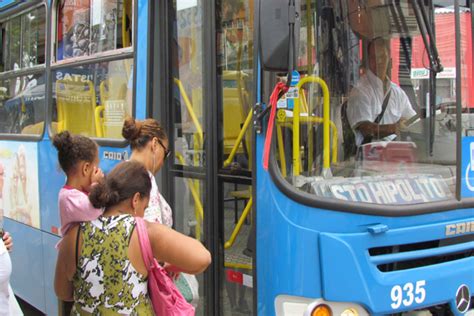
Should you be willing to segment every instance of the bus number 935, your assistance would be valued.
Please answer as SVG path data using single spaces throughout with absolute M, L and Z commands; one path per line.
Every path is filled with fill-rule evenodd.
M 391 305 L 392 309 L 398 309 L 402 304 L 406 307 L 411 306 L 415 301 L 418 305 L 425 301 L 426 295 L 425 287 L 426 281 L 424 280 L 418 280 L 415 285 L 410 282 L 407 283 L 402 286 L 398 285 L 393 286 L 391 290 L 391 298 L 392 302 Z

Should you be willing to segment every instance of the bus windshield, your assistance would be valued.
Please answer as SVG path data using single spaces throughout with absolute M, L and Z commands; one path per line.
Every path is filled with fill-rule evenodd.
M 301 25 L 297 69 L 288 91 L 278 100 L 275 126 L 274 153 L 279 171 L 285 180 L 297 189 L 311 194 L 316 198 L 327 198 L 344 202 L 359 202 L 383 205 L 405 205 L 452 200 L 456 199 L 456 157 L 457 131 L 459 127 L 463 135 L 470 135 L 473 117 L 470 110 L 474 105 L 474 92 L 468 89 L 472 84 L 472 38 L 471 11 L 461 6 L 460 17 L 461 46 L 461 70 L 456 70 L 455 19 L 454 1 L 450 6 L 436 4 L 412 6 L 412 1 L 403 0 L 392 5 L 382 1 L 359 1 L 337 2 L 305 1 L 301 8 Z M 429 53 L 435 47 L 443 69 L 434 69 Z M 461 104 L 457 106 L 456 91 L 456 73 L 461 73 Z M 427 25 L 422 24 L 418 13 L 425 13 Z M 458 110 L 462 113 L 462 122 L 457 121 Z M 428 37 L 431 31 L 435 38 Z

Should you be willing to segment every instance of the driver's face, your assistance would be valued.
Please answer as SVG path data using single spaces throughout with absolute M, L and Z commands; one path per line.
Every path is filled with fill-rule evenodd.
M 369 56 L 369 66 L 371 71 L 375 74 L 381 79 L 384 80 L 387 74 L 390 58 L 389 50 L 386 46 L 383 41 L 377 41 L 370 46 L 369 53 L 368 58 Z

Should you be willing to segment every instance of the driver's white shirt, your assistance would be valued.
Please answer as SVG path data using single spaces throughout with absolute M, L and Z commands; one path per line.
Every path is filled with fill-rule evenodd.
M 357 145 L 361 144 L 363 140 L 363 135 L 355 128 L 361 122 L 367 121 L 374 122 L 376 118 L 382 111 L 382 105 L 385 95 L 383 91 L 383 82 L 371 71 L 367 70 L 366 74 L 362 76 L 357 84 L 350 92 L 347 107 L 347 117 L 351 126 L 354 131 Z M 388 104 L 380 124 L 390 124 L 398 122 L 402 118 L 409 118 L 416 115 L 405 92 L 396 84 L 390 81 L 389 84 L 392 91 L 390 97 Z M 392 140 L 395 136 L 391 135 L 385 140 Z

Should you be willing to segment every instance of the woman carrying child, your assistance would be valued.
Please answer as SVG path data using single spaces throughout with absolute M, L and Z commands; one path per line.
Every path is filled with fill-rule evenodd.
M 142 258 L 137 232 L 135 217 L 143 217 L 150 198 L 151 182 L 149 173 L 142 164 L 135 161 L 127 161 L 119 164 L 109 173 L 106 179 L 93 186 L 89 196 L 91 202 L 97 208 L 104 208 L 104 212 L 98 219 L 72 227 L 66 235 L 60 245 L 56 268 L 55 283 L 55 292 L 61 300 L 75 300 L 71 315 L 89 315 L 93 314 L 110 315 L 154 315 L 147 290 L 147 270 Z M 161 262 L 167 262 L 182 271 L 193 274 L 199 273 L 206 269 L 211 261 L 209 253 L 200 242 L 157 223 L 145 222 L 154 257 Z

